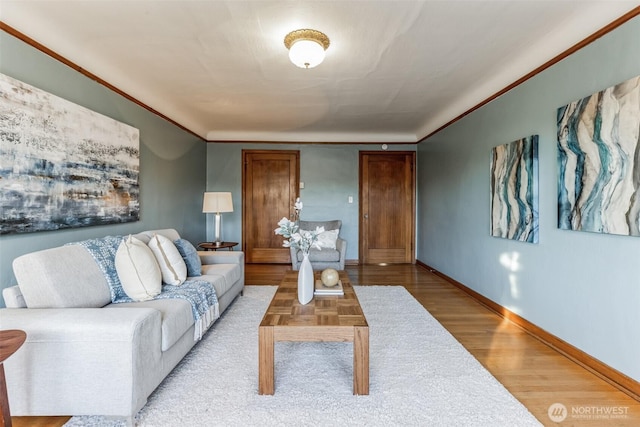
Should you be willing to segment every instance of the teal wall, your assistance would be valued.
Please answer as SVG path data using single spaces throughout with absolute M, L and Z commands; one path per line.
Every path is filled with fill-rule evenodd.
M 58 246 L 68 242 L 107 235 L 127 234 L 149 229 L 166 228 L 175 228 L 186 238 L 196 243 L 205 237 L 205 219 L 202 213 L 202 194 L 205 188 L 206 172 L 206 143 L 164 120 L 7 34 L 0 31 L 0 72 L 70 101 L 137 128 L 140 132 L 140 221 L 121 225 L 89 227 L 74 229 L 0 236 L 0 289 L 16 284 L 11 265 L 13 259 L 20 255 L 37 250 Z M 0 306 L 4 306 L 4 301 L 0 298 Z
M 299 190 L 304 206 L 301 216 L 303 220 L 322 220 L 341 219 L 343 225 L 339 235 L 347 241 L 346 260 L 358 260 L 358 168 L 360 151 L 381 151 L 381 145 L 281 144 L 263 144 L 209 143 L 207 154 L 207 191 L 232 191 L 234 206 L 234 212 L 230 214 L 223 214 L 223 239 L 241 242 L 242 234 L 242 211 L 241 202 L 242 180 L 242 149 L 267 150 L 300 150 L 300 179 L 304 184 L 304 189 Z M 389 151 L 416 151 L 416 145 L 393 144 L 389 146 Z M 213 218 L 208 218 L 208 237 L 213 237 Z M 348 196 L 353 196 L 353 204 L 348 203 Z M 273 224 L 274 231 L 278 224 Z
M 559 107 L 640 74 L 640 18 L 629 22 L 418 145 L 418 223 L 417 258 L 630 377 L 640 381 L 640 340 L 637 335 L 640 322 L 640 238 L 561 230 L 557 228 L 556 111 Z M 491 148 L 533 134 L 539 134 L 540 244 L 529 244 L 489 237 L 490 206 L 489 169 Z

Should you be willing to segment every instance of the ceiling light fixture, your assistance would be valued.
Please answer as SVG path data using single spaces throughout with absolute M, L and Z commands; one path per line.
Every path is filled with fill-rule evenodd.
M 311 29 L 300 29 L 291 32 L 285 36 L 284 43 L 289 52 L 289 58 L 295 65 L 301 68 L 312 68 L 320 64 L 324 59 L 326 50 L 330 44 L 329 38 L 323 33 L 319 31 Z

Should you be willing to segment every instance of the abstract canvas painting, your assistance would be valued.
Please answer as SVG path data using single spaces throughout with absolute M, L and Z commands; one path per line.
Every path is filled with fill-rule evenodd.
M 538 207 L 538 134 L 533 136 L 492 148 L 491 171 L 491 236 L 532 243 L 539 243 Z
M 19 233 L 138 221 L 139 217 L 139 130 L 102 115 L 0 73 L 0 234 Z
M 558 148 L 558 227 L 562 229 L 635 236 L 640 236 L 640 76 L 638 76 L 572 103 L 558 109 L 557 116 Z

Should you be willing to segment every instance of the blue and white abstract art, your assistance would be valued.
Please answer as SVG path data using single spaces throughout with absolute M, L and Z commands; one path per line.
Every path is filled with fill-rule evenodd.
M 560 108 L 557 113 L 558 135 L 558 163 L 559 171 L 558 194 L 558 228 L 563 229 L 635 236 L 640 236 L 640 75 Z
M 538 134 L 533 136 L 492 148 L 491 171 L 491 236 L 538 244 L 539 235 L 538 200 Z
M 55 96 L 0 73 L 0 234 L 19 233 L 138 221 L 139 217 L 139 130 Z

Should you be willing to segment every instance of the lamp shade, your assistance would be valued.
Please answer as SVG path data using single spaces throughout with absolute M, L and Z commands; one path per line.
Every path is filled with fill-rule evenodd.
M 232 195 L 230 192 L 205 192 L 203 200 L 203 213 L 210 213 L 233 212 Z
M 297 40 L 291 47 L 289 51 L 289 57 L 292 63 L 301 68 L 312 68 L 320 64 L 325 59 L 325 50 L 318 42 L 310 40 Z

